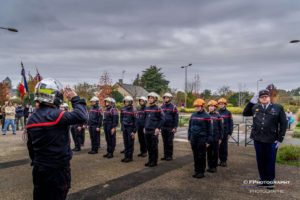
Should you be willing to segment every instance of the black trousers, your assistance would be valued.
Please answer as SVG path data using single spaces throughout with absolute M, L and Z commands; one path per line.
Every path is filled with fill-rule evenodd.
M 191 142 L 192 152 L 193 150 L 194 164 L 194 169 L 195 173 L 203 173 L 205 172 L 206 164 L 206 146 L 205 142 L 200 139 L 195 139 Z
M 85 134 L 85 130 L 83 127 L 80 132 L 79 130 L 78 132 L 77 128 L 72 126 L 71 131 L 72 136 L 75 146 L 75 148 L 81 149 L 81 147 L 84 143 Z
M 257 165 L 261 181 L 274 181 L 275 177 L 275 167 L 277 151 L 276 144 L 274 143 L 265 143 L 257 141 L 254 141 L 254 143 L 256 154 Z
M 131 158 L 131 159 L 133 158 L 134 146 L 134 141 L 135 141 L 131 134 L 132 134 L 133 130 L 134 127 L 130 126 L 124 126 L 123 129 L 123 138 L 125 150 L 124 152 L 125 158 Z
M 174 133 L 172 132 L 173 128 L 163 128 L 162 131 L 162 135 L 164 151 L 164 156 L 165 158 L 169 157 L 172 158 L 173 156 L 173 147 Z
M 92 150 L 94 151 L 98 151 L 98 150 L 100 147 L 100 131 L 95 130 L 97 129 L 97 126 L 89 126 L 89 131 L 91 142 Z
M 227 161 L 228 153 L 228 136 L 229 135 L 225 134 L 222 139 L 219 149 L 219 158 L 221 162 L 225 162 Z
M 140 153 L 147 153 L 147 148 L 145 139 L 144 126 L 139 126 L 138 129 L 138 138 L 140 146 Z
M 157 164 L 158 156 L 158 136 L 155 135 L 155 130 L 146 130 L 145 133 L 146 144 L 148 152 L 148 162 L 153 164 Z
M 207 149 L 207 157 L 208 167 L 211 168 L 217 168 L 218 164 L 219 145 L 218 141 L 213 141 L 215 142 L 210 143 L 210 145 Z
M 115 150 L 116 142 L 116 133 L 112 134 L 111 133 L 111 129 L 114 128 L 110 125 L 104 125 L 105 138 L 107 143 L 107 153 L 109 153 L 113 154 Z
M 34 167 L 32 172 L 33 178 L 34 189 L 33 194 L 33 199 L 36 200 L 65 200 L 67 196 L 71 183 L 71 173 L 70 168 L 54 169 L 48 168 Z

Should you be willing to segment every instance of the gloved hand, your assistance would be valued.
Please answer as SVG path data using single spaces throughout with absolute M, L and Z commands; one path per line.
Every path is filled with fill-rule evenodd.
M 253 98 L 249 101 L 254 104 L 258 103 L 259 94 L 257 93 L 252 97 Z
M 275 142 L 276 146 L 274 147 L 277 149 L 280 147 L 281 143 L 282 142 L 276 141 Z

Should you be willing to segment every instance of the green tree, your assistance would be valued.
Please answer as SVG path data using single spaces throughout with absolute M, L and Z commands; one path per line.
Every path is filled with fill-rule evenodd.
M 212 91 L 208 89 L 205 89 L 201 95 L 203 99 L 210 99 L 212 95 Z
M 169 82 L 169 81 L 165 79 L 165 75 L 161 72 L 161 68 L 159 68 L 155 66 L 150 66 L 150 67 L 143 71 L 143 73 L 141 77 L 141 86 L 142 86 L 147 90 L 150 92 L 153 91 L 159 94 L 169 90 L 168 86 Z
M 112 91 L 112 96 L 116 101 L 117 102 L 122 102 L 124 97 L 123 96 L 121 93 L 115 90 Z
M 197 98 L 198 97 L 191 92 L 188 92 L 187 95 L 187 103 L 186 107 L 190 108 L 193 107 L 193 103 Z

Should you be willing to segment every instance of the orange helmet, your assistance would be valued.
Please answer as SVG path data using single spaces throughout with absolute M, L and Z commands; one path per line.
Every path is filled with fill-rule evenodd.
M 225 98 L 221 98 L 218 100 L 218 104 L 222 103 L 227 104 L 227 100 Z
M 210 100 L 207 105 L 209 106 L 213 106 L 217 107 L 218 106 L 218 102 L 214 100 Z
M 194 107 L 198 107 L 203 106 L 205 105 L 205 101 L 202 99 L 199 98 L 195 100 L 193 104 Z

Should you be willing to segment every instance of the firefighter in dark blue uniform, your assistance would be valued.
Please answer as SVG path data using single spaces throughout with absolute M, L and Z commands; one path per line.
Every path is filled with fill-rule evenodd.
M 218 160 L 219 150 L 219 146 L 222 140 L 223 136 L 223 120 L 221 116 L 216 110 L 218 106 L 218 102 L 213 100 L 212 100 L 208 102 L 208 110 L 212 120 L 212 138 L 209 146 L 207 149 L 207 155 L 208 167 L 207 171 L 211 173 L 213 173 L 217 172 Z
M 221 116 L 223 119 L 223 129 L 224 127 L 223 135 L 221 143 L 219 147 L 219 159 L 220 161 L 219 166 L 223 167 L 227 167 L 228 151 L 228 140 L 232 134 L 233 130 L 233 120 L 231 112 L 227 110 L 226 105 L 227 107 L 227 100 L 224 98 L 220 98 L 218 101 L 219 110 L 218 111 Z
M 259 104 L 258 102 L 257 95 L 252 98 L 245 108 L 243 114 L 245 116 L 253 116 L 253 124 L 251 133 L 250 137 L 254 140 L 254 147 L 255 145 L 257 164 L 261 183 L 257 186 L 266 186 L 268 190 L 274 188 L 273 182 L 275 178 L 275 165 L 277 150 L 280 144 L 283 140 L 285 135 L 287 126 L 286 115 L 282 106 L 278 104 L 272 104 L 270 96 L 270 91 L 265 89 L 259 92 Z
M 102 110 L 99 105 L 99 101 L 98 97 L 94 96 L 95 97 L 92 97 L 90 101 L 91 103 L 91 108 L 89 112 L 89 116 L 88 123 L 89 131 L 91 142 L 91 151 L 87 152 L 90 154 L 97 154 L 100 147 L 100 131 L 102 124 L 103 117 Z
M 61 200 L 65 199 L 69 190 L 71 181 L 70 165 L 70 161 L 72 157 L 72 152 L 70 148 L 69 125 L 83 123 L 87 120 L 86 105 L 85 100 L 79 98 L 75 92 L 71 88 L 66 88 L 64 92 L 65 96 L 72 102 L 73 112 L 65 112 L 59 109 L 59 105 L 63 102 L 62 84 L 51 78 L 46 78 L 37 84 L 35 91 L 35 100 L 38 107 L 34 113 L 29 117 L 26 128 L 28 141 L 27 143 L 29 154 L 32 161 L 33 170 L 32 174 L 34 187 L 33 195 L 33 199 L 38 200 Z
M 125 147 L 124 154 L 124 158 L 120 161 L 127 163 L 132 161 L 133 159 L 134 145 L 136 129 L 136 112 L 133 106 L 133 98 L 130 96 L 126 96 L 123 101 L 124 102 L 124 106 L 121 110 L 120 116 L 121 126 L 121 130 L 123 133 L 124 149 Z
M 196 99 L 193 104 L 196 110 L 196 112 L 192 114 L 192 115 L 189 122 L 188 135 L 188 139 L 191 144 L 194 160 L 194 166 L 195 174 L 192 176 L 195 178 L 203 178 L 204 176 L 206 165 L 206 151 L 211 141 L 212 135 L 211 118 L 209 114 L 204 110 L 205 101 L 201 99 Z
M 162 134 L 164 150 L 164 157 L 160 159 L 163 160 L 169 161 L 173 159 L 173 146 L 174 134 L 176 133 L 178 125 L 178 110 L 176 106 L 172 103 L 171 103 L 173 96 L 169 93 L 165 93 L 163 97 L 164 103 L 161 107 L 162 110 L 164 114 L 164 122 L 162 126 L 162 131 L 161 129 Z
M 104 155 L 102 156 L 107 158 L 109 158 L 107 159 L 113 158 L 113 154 L 115 150 L 116 142 L 116 129 L 118 125 L 119 118 L 118 111 L 114 106 L 114 99 L 110 98 L 112 97 L 108 97 L 104 99 L 105 105 L 105 109 L 103 115 L 103 124 L 105 135 L 106 140 L 107 144 L 107 153 Z
M 138 133 L 138 137 L 140 146 L 140 153 L 137 155 L 140 157 L 146 157 L 147 155 L 147 149 L 146 145 L 144 129 L 145 127 L 145 110 L 147 102 L 147 98 L 143 96 L 139 98 L 139 105 L 140 105 L 137 110 L 136 115 L 136 128 Z
M 72 125 L 71 128 L 72 137 L 74 141 L 75 147 L 71 150 L 76 152 L 78 151 L 81 151 L 81 147 L 82 147 L 84 143 L 85 133 L 85 124 L 81 123 L 83 124 L 80 124 Z
M 144 165 L 148 167 L 153 167 L 157 166 L 158 154 L 158 138 L 163 122 L 164 118 L 163 113 L 160 107 L 157 106 L 158 97 L 159 97 L 156 93 L 152 92 L 148 94 L 148 101 L 149 105 L 145 110 L 145 134 L 146 144 L 148 152 L 148 162 Z

